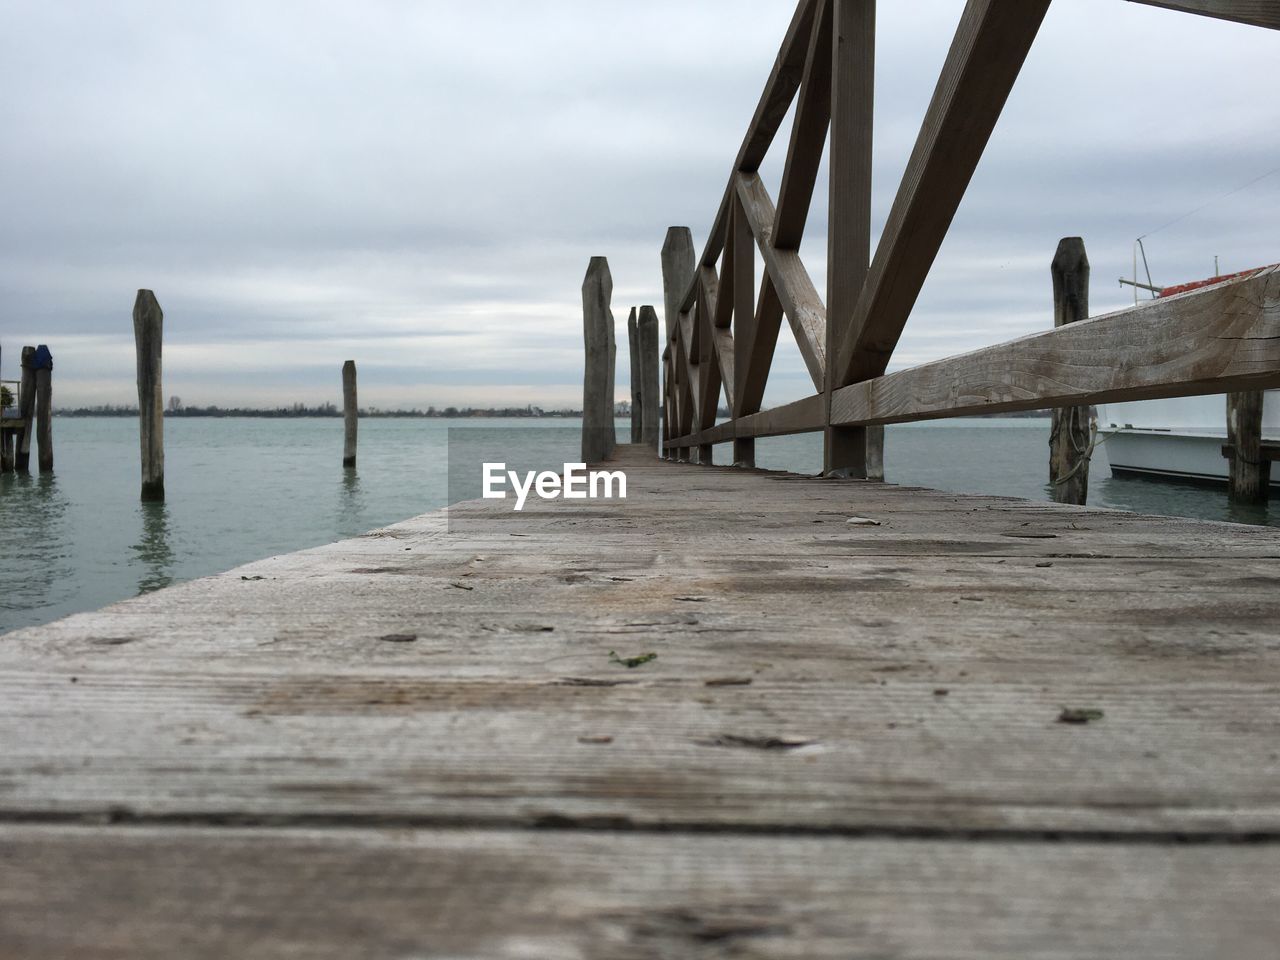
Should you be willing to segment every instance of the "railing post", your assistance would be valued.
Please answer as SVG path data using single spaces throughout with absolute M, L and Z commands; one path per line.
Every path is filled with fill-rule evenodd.
M 867 478 L 869 459 L 882 463 L 882 449 L 868 457 L 869 434 L 867 428 L 834 427 L 830 425 L 832 392 L 843 385 L 837 360 L 843 340 L 849 335 L 854 309 L 869 268 L 871 248 L 871 176 L 874 99 L 875 0 L 831 0 L 833 7 L 829 214 L 828 235 L 826 371 L 825 384 L 824 476 Z M 882 439 L 882 430 L 872 435 Z
M 668 229 L 661 252 L 661 262 L 664 290 L 664 321 L 667 344 L 671 344 L 678 329 L 685 296 L 693 280 L 697 260 L 689 227 L 673 226 Z M 682 401 L 678 401 L 672 419 L 672 432 L 678 436 L 692 420 Z M 682 382 L 688 370 L 676 370 L 680 363 L 680 354 L 672 345 L 671 365 L 677 380 Z M 686 462 L 691 458 L 689 448 L 677 448 L 672 453 L 674 460 Z
M 656 450 L 659 442 L 659 349 L 658 318 L 653 306 L 642 306 L 639 311 L 637 323 L 637 372 L 633 372 L 633 391 L 638 382 L 639 390 L 636 396 L 640 405 L 640 431 L 639 442 Z
M 1091 408 L 1087 406 L 1054 408 L 1052 415 L 1049 475 L 1053 499 L 1061 503 L 1083 505 L 1087 502 L 1088 476 L 1092 451 Z M 1089 290 L 1090 268 L 1083 240 L 1078 237 L 1067 237 L 1060 241 L 1051 266 L 1053 284 L 1055 328 L 1086 319 L 1089 314 Z
M 19 415 L 23 418 L 25 425 L 19 438 L 15 460 L 15 469 L 24 472 L 30 472 L 30 452 L 35 425 L 34 419 L 36 386 L 35 381 L 34 358 L 37 349 L 32 346 L 23 346 L 21 353 L 21 379 L 19 391 Z
M 343 363 L 342 374 L 344 429 L 343 467 L 355 467 L 357 458 L 358 432 L 358 417 L 357 372 L 354 360 L 348 360 Z
M 585 356 L 583 414 L 581 452 L 583 461 L 590 463 L 608 460 L 613 456 L 616 440 L 613 391 L 614 387 L 613 369 L 615 358 L 614 323 L 610 306 L 613 284 L 606 257 L 592 257 L 582 286 Z
M 1229 464 L 1229 499 L 1236 503 L 1265 503 L 1269 493 L 1271 462 L 1263 457 L 1261 447 L 1264 394 L 1261 390 L 1226 394 L 1228 443 L 1232 449 Z
M 630 443 L 640 444 L 642 432 L 642 417 L 641 378 L 639 352 L 639 338 L 637 308 L 633 306 L 630 310 L 628 321 L 628 335 L 630 355 L 630 388 L 631 398 L 630 421 Z
M 163 401 L 162 367 L 163 312 L 153 292 L 146 289 L 139 289 L 132 314 L 135 338 L 141 468 L 141 501 L 164 501 Z

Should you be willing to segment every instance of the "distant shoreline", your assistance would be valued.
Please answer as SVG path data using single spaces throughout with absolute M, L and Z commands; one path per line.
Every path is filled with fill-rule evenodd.
M 371 419 L 578 419 L 583 414 L 577 410 L 546 411 L 535 408 L 450 408 L 440 410 L 399 410 L 361 409 L 359 417 Z M 332 404 L 316 407 L 294 407 L 270 409 L 199 407 L 187 407 L 165 411 L 165 418 L 251 418 L 274 419 L 341 418 L 343 412 Z M 105 406 L 91 408 L 55 409 L 54 416 L 72 418 L 137 418 L 138 408 Z M 1011 413 L 977 414 L 946 419 L 1042 419 L 1050 417 L 1051 411 L 1046 409 Z M 615 412 L 615 418 L 630 417 L 629 411 Z
M 360 418 L 410 418 L 439 419 L 502 418 L 509 419 L 552 419 L 581 418 L 581 410 L 545 411 L 538 408 L 459 408 L 449 407 L 442 409 L 383 410 L 376 408 L 362 408 L 359 412 Z M 268 409 L 250 408 L 186 407 L 165 410 L 165 418 L 258 418 L 281 419 L 316 418 L 342 418 L 342 410 L 331 404 L 309 407 L 298 404 L 290 407 Z M 91 417 L 121 418 L 138 416 L 137 407 L 103 406 L 97 407 L 54 410 L 54 416 L 74 418 Z M 626 413 L 617 416 L 630 416 Z

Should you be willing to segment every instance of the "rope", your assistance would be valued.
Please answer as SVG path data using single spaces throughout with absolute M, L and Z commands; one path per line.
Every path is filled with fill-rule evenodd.
M 1068 482 L 1079 473 L 1082 467 L 1087 470 L 1096 447 L 1099 443 L 1097 439 L 1097 429 L 1098 425 L 1096 415 L 1090 417 L 1090 435 L 1086 446 L 1082 447 L 1077 443 L 1077 433 L 1073 430 L 1069 430 L 1069 440 L 1074 452 L 1080 456 L 1074 467 L 1067 474 L 1052 481 L 1053 485 L 1062 485 Z M 1067 418 L 1061 417 L 1057 421 L 1050 438 L 1051 445 L 1057 438 L 1060 429 Z M 1107 442 L 1105 437 L 1102 442 Z

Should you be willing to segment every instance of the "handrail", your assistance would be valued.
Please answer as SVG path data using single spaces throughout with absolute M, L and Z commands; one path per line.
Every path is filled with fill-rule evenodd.
M 1020 410 L 1280 387 L 1280 268 L 1267 268 L 1219 284 L 937 362 L 886 374 L 890 359 L 1048 8 L 1049 0 L 968 0 L 874 255 L 870 251 L 870 135 L 873 106 L 875 0 L 800 0 L 736 160 L 701 259 L 666 275 L 669 342 L 663 354 L 665 412 L 663 449 L 677 458 L 710 462 L 711 445 L 733 440 L 735 463 L 753 463 L 755 437 L 824 430 L 824 470 L 840 476 L 867 476 L 868 465 L 878 461 L 872 429 L 882 424 Z M 825 301 L 816 291 L 798 251 L 824 143 L 829 144 L 828 278 Z M 782 317 L 786 316 L 817 393 L 765 412 L 760 407 Z M 1255 0 L 1132 0 L 1141 3 L 1268 28 L 1280 28 L 1277 4 Z M 756 172 L 794 100 L 796 107 L 777 208 Z M 757 291 L 754 273 L 757 250 L 765 266 Z M 715 423 L 722 396 L 731 418 Z

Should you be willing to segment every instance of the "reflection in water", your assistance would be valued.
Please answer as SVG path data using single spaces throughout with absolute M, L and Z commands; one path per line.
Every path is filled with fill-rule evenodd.
M 345 536 L 354 536 L 367 530 L 363 520 L 366 504 L 361 488 L 359 475 L 355 466 L 343 467 L 343 472 L 335 526 Z
M 142 525 L 141 541 L 131 546 L 144 568 L 138 583 L 138 593 L 147 593 L 170 585 L 173 581 L 174 554 L 170 545 L 168 506 L 163 502 L 139 503 Z
M 1267 504 L 1238 504 L 1230 501 L 1225 484 L 1182 482 L 1166 478 L 1150 478 L 1141 476 L 1105 474 L 1095 480 L 1091 477 L 1089 504 L 1147 514 L 1179 516 L 1256 525 L 1270 525 L 1273 521 Z
M 70 589 L 69 582 L 73 575 L 66 549 L 66 514 L 69 506 L 53 474 L 6 473 L 0 476 L 0 528 L 3 532 L 2 576 L 11 588 L 0 592 L 0 610 L 24 610 L 31 602 L 33 596 L 40 603 L 54 603 Z

